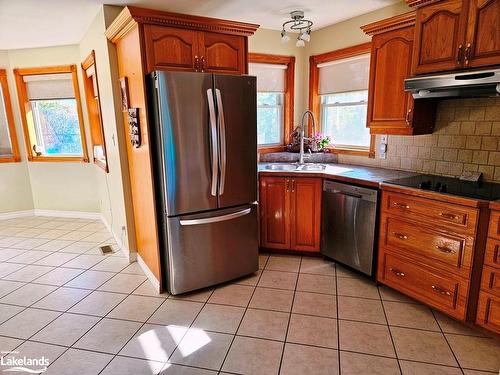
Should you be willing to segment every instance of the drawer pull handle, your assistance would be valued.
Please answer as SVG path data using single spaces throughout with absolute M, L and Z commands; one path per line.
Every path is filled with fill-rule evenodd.
M 394 236 L 398 238 L 399 239 L 405 240 L 408 239 L 408 236 L 404 234 L 400 233 L 394 233 Z
M 437 245 L 436 248 L 440 251 L 444 253 L 451 254 L 455 254 L 456 252 L 455 250 L 449 249 L 449 248 L 445 246 L 441 246 Z
M 390 268 L 390 271 L 396 275 L 396 276 L 400 277 L 404 277 L 405 275 L 405 273 L 396 269 L 392 268 Z
M 451 292 L 440 287 L 435 285 L 430 286 L 432 287 L 433 291 L 434 291 L 442 295 L 451 296 L 452 294 Z
M 409 209 L 410 207 L 409 205 L 404 203 L 394 202 L 393 205 L 395 207 L 405 209 Z
M 447 219 L 455 220 L 458 219 L 458 216 L 453 214 L 445 213 L 441 212 L 439 215 Z

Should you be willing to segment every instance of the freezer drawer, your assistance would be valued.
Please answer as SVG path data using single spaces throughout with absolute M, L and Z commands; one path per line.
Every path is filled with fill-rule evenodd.
M 166 258 L 167 282 L 168 291 L 172 294 L 178 294 L 225 282 L 255 272 L 258 268 L 257 203 L 230 209 L 216 210 L 201 214 L 167 218 L 168 244 L 168 253 Z

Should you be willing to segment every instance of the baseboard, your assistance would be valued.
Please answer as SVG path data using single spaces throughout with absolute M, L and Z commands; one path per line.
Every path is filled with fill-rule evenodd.
M 98 220 L 101 218 L 101 214 L 96 212 L 76 211 L 64 211 L 54 210 L 34 209 L 33 212 L 35 216 L 61 217 L 68 218 L 74 218 L 85 219 Z
M 4 220 L 16 218 L 20 217 L 33 216 L 34 214 L 34 210 L 26 210 L 22 211 L 15 211 L 0 213 L 0 220 Z
M 137 261 L 139 265 L 149 280 L 153 285 L 155 289 L 159 294 L 160 292 L 160 283 L 155 276 L 150 270 L 143 260 L 142 259 L 139 254 L 135 253 L 137 254 Z

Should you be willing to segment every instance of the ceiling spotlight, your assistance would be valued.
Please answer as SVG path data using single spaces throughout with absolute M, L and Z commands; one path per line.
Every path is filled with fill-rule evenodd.
M 304 41 L 309 42 L 310 40 L 310 31 L 311 33 L 310 29 L 308 30 L 306 31 L 308 32 L 304 32 L 300 34 L 300 39 L 302 39 Z
M 313 22 L 304 18 L 304 12 L 301 10 L 297 10 L 290 13 L 291 20 L 290 20 L 282 24 L 281 41 L 284 43 L 288 42 L 290 39 L 287 32 L 294 32 L 298 34 L 296 45 L 298 47 L 305 47 L 305 41 L 309 42 L 310 40 L 311 29 Z
M 289 42 L 290 38 L 284 29 L 283 31 L 282 29 L 281 36 L 281 42 L 284 43 L 285 43 Z

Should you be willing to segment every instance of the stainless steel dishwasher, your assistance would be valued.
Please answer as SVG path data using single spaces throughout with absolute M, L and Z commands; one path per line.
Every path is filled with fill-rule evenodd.
M 374 246 L 378 192 L 378 190 L 325 180 L 323 185 L 321 253 L 326 256 L 368 275 L 373 276 Z

